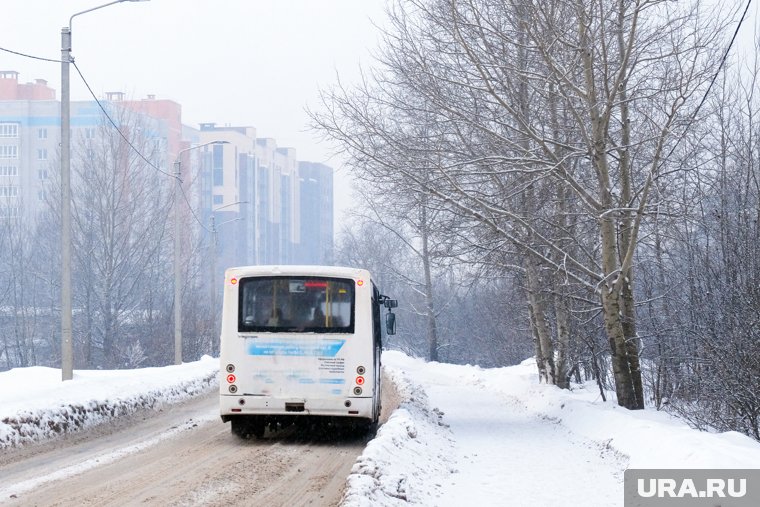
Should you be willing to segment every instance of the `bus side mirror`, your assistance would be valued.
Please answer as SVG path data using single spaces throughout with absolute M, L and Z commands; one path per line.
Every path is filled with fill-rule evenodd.
M 395 328 L 396 318 L 395 320 L 396 315 L 394 313 L 390 312 L 386 314 L 386 331 L 388 335 L 394 335 L 395 333 Z
M 390 309 L 399 307 L 398 306 L 398 300 L 392 299 L 390 299 L 386 297 L 383 301 L 383 305 L 387 308 Z

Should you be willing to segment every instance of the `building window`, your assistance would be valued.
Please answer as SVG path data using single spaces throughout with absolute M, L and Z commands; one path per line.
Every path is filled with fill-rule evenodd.
M 215 205 L 219 205 L 223 204 L 224 200 L 223 196 L 221 195 L 214 195 L 213 198 L 213 204 Z
M 48 133 L 46 128 L 41 128 L 39 129 L 38 130 L 38 139 L 47 139 L 48 137 Z
M 18 193 L 18 187 L 16 186 L 0 186 L 0 197 L 17 197 Z
M 16 206 L 0 206 L 0 217 L 14 217 L 18 216 L 18 207 Z
M 11 159 L 18 159 L 18 146 L 14 145 L 0 145 L 0 158 Z
M 47 180 L 48 178 L 48 173 L 47 169 L 42 169 L 38 170 L 38 178 L 41 180 Z
M 45 148 L 41 148 L 37 150 L 38 152 L 38 160 L 47 160 L 47 149 Z
M 17 176 L 18 174 L 18 168 L 15 166 L 0 166 L 0 176 Z
M 0 137 L 9 138 L 18 138 L 18 123 L 0 123 Z
M 95 128 L 89 127 L 90 128 L 85 128 L 85 138 L 88 139 L 94 139 L 95 137 Z

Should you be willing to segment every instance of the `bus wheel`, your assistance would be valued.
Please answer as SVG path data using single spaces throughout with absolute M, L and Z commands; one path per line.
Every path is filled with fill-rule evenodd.
M 231 432 L 235 435 L 241 438 L 246 438 L 248 435 L 248 429 L 249 427 L 248 422 L 240 418 L 235 417 L 230 420 L 231 426 Z
M 264 436 L 266 426 L 265 422 L 261 421 L 253 421 L 249 426 L 251 434 L 255 437 L 259 439 Z
M 265 432 L 265 421 L 253 420 L 242 418 L 236 418 L 231 418 L 231 432 L 235 435 L 241 438 L 248 438 L 251 436 L 258 438 L 262 438 Z
M 360 421 L 356 421 L 350 426 L 352 434 L 356 436 L 361 436 L 370 435 L 374 436 L 377 430 L 378 425 L 377 421 L 365 420 Z

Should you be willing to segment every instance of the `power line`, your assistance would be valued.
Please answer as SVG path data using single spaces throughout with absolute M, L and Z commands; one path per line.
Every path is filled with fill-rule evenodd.
M 61 60 L 50 59 L 48 58 L 40 57 L 19 52 L 11 50 L 6 48 L 0 47 L 0 51 L 2 51 L 16 55 L 28 58 L 44 61 L 56 63 L 62 63 Z
M 135 147 L 132 143 L 116 124 L 94 93 L 89 84 L 83 75 L 76 63 L 73 61 L 71 62 L 93 98 L 103 113 L 125 142 L 137 153 L 140 158 L 145 161 L 148 166 L 163 174 L 173 178 L 177 178 L 179 177 L 163 170 L 158 167 L 151 161 L 143 155 L 141 151 Z
M 180 180 L 179 186 L 183 199 L 187 205 L 191 214 L 200 227 L 206 231 L 210 232 L 208 228 L 204 225 L 195 212 L 181 184 L 181 178 L 177 175 L 169 173 L 159 168 L 142 153 L 126 136 L 117 125 L 108 113 L 103 105 L 99 100 L 81 71 L 74 60 L 72 58 L 71 62 L 94 100 L 109 122 L 121 137 L 138 156 L 151 168 L 165 175 Z M 0 50 L 23 57 L 44 61 L 56 63 L 62 63 L 62 61 L 40 57 L 11 50 L 0 46 Z
M 726 61 L 736 39 L 739 31 L 745 19 L 752 0 L 748 0 L 744 11 L 736 28 L 729 44 L 724 54 L 716 71 L 711 80 L 709 85 L 696 109 L 695 109 L 688 122 L 684 130 L 684 134 L 690 129 L 697 115 L 707 99 L 712 88 Z M 681 141 L 686 136 L 682 135 L 677 137 L 677 139 L 667 156 L 663 158 L 661 164 L 666 163 L 670 158 L 677 148 Z
M 752 0 L 748 0 L 748 1 L 743 14 L 735 30 L 731 40 L 722 58 L 718 68 L 711 81 L 707 89 L 694 113 L 693 118 L 695 118 L 710 93 L 711 89 L 724 65 L 727 59 L 731 49 L 737 37 L 739 31 L 745 19 Z
M 202 222 L 198 217 L 195 212 L 186 194 L 184 189 L 181 184 L 179 186 L 181 194 L 183 198 L 186 203 L 191 214 L 195 220 L 199 225 L 199 226 L 207 232 L 211 232 Z
M 179 188 L 183 198 L 191 214 L 200 227 L 207 231 L 209 231 L 196 214 L 181 184 L 181 180 L 180 176 L 169 173 L 161 169 L 154 164 L 139 151 L 131 142 L 116 124 L 95 94 L 76 63 L 71 62 L 93 98 L 101 110 L 113 127 L 125 141 L 150 167 L 163 174 L 175 179 L 179 180 Z

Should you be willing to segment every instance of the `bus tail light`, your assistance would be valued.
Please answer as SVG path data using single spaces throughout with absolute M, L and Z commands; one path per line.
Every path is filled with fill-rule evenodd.
M 356 370 L 358 375 L 364 375 L 366 371 L 366 368 L 363 366 L 358 366 Z
M 229 374 L 226 379 L 228 383 L 232 384 L 235 383 L 236 379 L 236 376 L 233 374 Z
M 354 395 L 358 396 L 362 394 L 362 392 L 363 392 L 361 387 L 355 387 L 353 390 Z
M 226 365 L 226 370 L 228 373 L 232 373 L 235 371 L 235 367 L 232 363 Z
M 228 389 L 229 389 L 229 392 L 233 394 L 237 392 L 238 390 L 237 386 L 233 384 L 234 385 L 230 385 Z
M 355 383 L 360 386 L 364 384 L 365 380 L 363 376 L 359 376 L 355 378 Z

